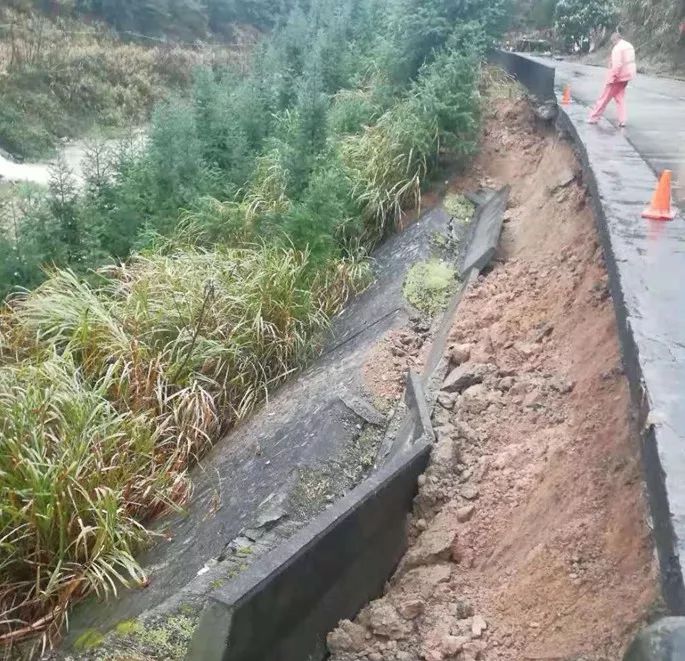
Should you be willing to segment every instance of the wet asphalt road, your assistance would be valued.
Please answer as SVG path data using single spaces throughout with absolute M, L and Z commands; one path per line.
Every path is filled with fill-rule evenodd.
M 685 81 L 661 78 L 640 74 L 630 84 L 627 92 L 628 126 L 625 130 L 625 135 L 654 171 L 659 173 L 664 169 L 672 169 L 674 180 L 673 195 L 682 210 L 685 206 Z M 532 58 L 556 69 L 556 84 L 560 88 L 570 83 L 573 100 L 588 106 L 593 105 L 604 84 L 606 72 L 604 68 L 540 57 Z M 617 120 L 615 105 L 613 101 L 608 108 L 605 117 L 616 126 Z

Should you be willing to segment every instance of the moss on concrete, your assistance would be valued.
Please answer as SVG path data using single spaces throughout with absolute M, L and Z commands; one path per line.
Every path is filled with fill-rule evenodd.
M 462 194 L 454 193 L 456 194 L 449 194 L 444 198 L 443 205 L 452 218 L 461 223 L 468 223 L 472 218 L 475 211 L 475 205 Z
M 92 650 L 100 646 L 104 640 L 104 635 L 95 629 L 88 629 L 81 634 L 76 640 L 74 644 L 74 648 L 79 651 L 85 651 Z
M 342 496 L 357 485 L 372 468 L 375 462 L 377 451 L 383 437 L 383 430 L 368 424 L 363 428 L 359 425 L 360 431 L 337 456 L 317 467 L 308 467 L 299 469 L 299 478 L 291 495 L 291 503 L 297 516 L 307 520 L 322 510 L 330 503 Z
M 120 635 L 129 635 L 134 633 L 140 630 L 141 626 L 136 620 L 131 619 L 120 622 L 115 626 L 115 632 Z
M 153 624 L 142 624 L 129 634 L 131 641 L 135 648 L 155 650 L 155 657 L 180 661 L 185 658 L 191 639 L 197 624 L 197 618 L 178 613 Z
M 182 661 L 185 657 L 198 621 L 201 608 L 196 605 L 182 605 L 171 615 L 125 620 L 120 622 L 105 635 L 94 629 L 89 629 L 79 636 L 73 646 L 73 654 L 65 658 L 72 660 L 87 661 L 150 661 L 154 659 L 164 659 L 168 661 Z
M 427 314 L 432 315 L 445 307 L 456 284 L 456 275 L 454 269 L 446 263 L 440 260 L 432 260 L 428 262 L 421 262 L 413 265 L 408 272 L 403 291 L 405 297 L 410 304 L 419 310 Z

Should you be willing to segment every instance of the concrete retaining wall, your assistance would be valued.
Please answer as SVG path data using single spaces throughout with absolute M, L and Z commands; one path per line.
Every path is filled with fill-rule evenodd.
M 494 50 L 489 57 L 490 61 L 502 68 L 517 79 L 534 96 L 541 101 L 555 100 L 555 69 L 508 51 Z
M 408 374 L 404 400 L 406 409 L 397 428 L 389 427 L 378 451 L 375 464 L 380 466 L 389 459 L 409 449 L 420 440 L 434 442 L 434 436 L 430 420 L 430 412 L 428 406 L 428 399 L 421 378 L 411 369 Z
M 320 515 L 309 525 L 273 551 L 259 559 L 229 585 L 214 592 L 202 615 L 187 657 L 188 661 L 320 661 L 327 656 L 326 636 L 342 619 L 354 617 L 365 604 L 381 595 L 384 586 L 407 549 L 406 521 L 417 491 L 417 478 L 425 471 L 434 439 L 424 381 L 429 381 L 442 356 L 452 320 L 464 289 L 490 261 L 497 245 L 509 191 L 506 187 L 493 196 L 479 209 L 467 256 L 468 266 L 462 289 L 456 293 L 445 314 L 422 378 L 410 370 L 405 394 L 406 414 L 389 448 L 381 448 L 379 455 L 384 461 L 379 469 L 345 497 Z
M 642 432 L 641 444 L 643 473 L 647 487 L 653 524 L 653 534 L 659 559 L 663 597 L 672 614 L 685 615 L 685 590 L 681 565 L 682 541 L 685 529 L 681 520 L 679 535 L 674 514 L 685 495 L 682 482 L 685 477 L 685 465 L 681 456 L 681 441 L 673 437 L 673 428 L 650 423 L 650 410 L 658 416 L 660 410 L 665 412 L 673 393 L 648 390 L 644 369 L 653 370 L 656 365 L 649 365 L 653 347 L 647 346 L 658 341 L 658 335 L 644 337 L 639 331 L 635 305 L 641 298 L 659 295 L 657 291 L 645 287 L 644 274 L 638 262 L 631 258 L 638 246 L 634 242 L 636 235 L 629 238 L 631 246 L 624 244 L 616 234 L 619 226 L 623 224 L 615 215 L 618 210 L 603 193 L 588 150 L 568 112 L 561 110 L 557 125 L 571 136 L 581 157 L 585 180 L 589 190 L 605 258 L 621 347 L 623 366 L 630 385 L 633 404 L 636 410 L 638 427 Z M 642 194 L 638 193 L 638 199 L 649 200 L 656 181 L 649 167 L 638 155 L 636 165 L 640 170 L 637 180 L 641 182 Z M 636 202 L 632 206 L 635 219 L 644 226 L 646 233 L 648 224 L 639 218 L 644 202 Z M 656 379 L 665 378 L 669 381 L 670 368 L 662 365 L 657 368 Z M 637 156 L 627 141 L 622 141 L 626 159 Z M 670 353 L 666 342 L 661 348 Z M 667 480 L 675 481 L 670 489 Z M 613 149 L 614 158 L 619 154 Z
M 369 601 L 379 596 L 407 548 L 406 521 L 416 494 L 418 476 L 425 471 L 434 439 L 426 397 L 420 377 L 410 371 L 405 396 L 407 412 L 387 461 L 360 485 L 288 540 L 255 562 L 229 585 L 214 592 L 202 615 L 187 657 L 188 661 L 320 661 L 327 655 L 326 636 L 343 618 L 351 618 Z
M 326 636 L 342 618 L 352 618 L 365 603 L 379 596 L 407 548 L 406 519 L 417 490 L 417 478 L 426 469 L 432 443 L 422 440 L 406 454 L 398 455 L 344 498 L 318 517 L 307 527 L 255 563 L 227 587 L 216 591 L 205 609 L 186 658 L 195 661 L 317 661 L 326 657 Z
M 456 311 L 467 288 L 478 276 L 483 268 L 489 265 L 496 252 L 503 224 L 504 213 L 507 207 L 511 188 L 506 186 L 496 192 L 489 192 L 478 206 L 466 240 L 468 246 L 460 272 L 462 283 L 449 302 L 426 359 L 422 376 L 424 388 L 430 393 L 436 393 L 446 370 L 439 370 L 450 330 L 453 324 Z

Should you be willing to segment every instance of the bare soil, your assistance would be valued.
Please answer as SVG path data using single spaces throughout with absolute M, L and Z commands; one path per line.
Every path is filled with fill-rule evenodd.
M 411 547 L 387 587 L 386 594 L 328 636 L 333 660 L 399 661 L 571 659 L 616 661 L 658 600 L 657 574 L 647 516 L 627 381 L 622 373 L 615 321 L 602 255 L 573 150 L 553 133 L 537 128 L 526 102 L 502 100 L 494 103 L 483 139 L 483 148 L 472 174 L 453 185 L 463 191 L 481 182 L 512 185 L 512 202 L 507 213 L 499 257 L 491 271 L 472 285 L 459 309 L 451 332 L 450 371 L 434 413 L 437 441 L 409 522 Z
M 377 343 L 372 347 L 367 356 L 362 371 L 365 385 L 375 401 L 383 401 L 389 403 L 400 399 L 406 384 L 406 376 L 409 369 L 420 371 L 424 361 L 426 352 L 430 345 L 426 346 L 427 330 L 417 330 L 414 324 L 399 330 L 391 330 Z

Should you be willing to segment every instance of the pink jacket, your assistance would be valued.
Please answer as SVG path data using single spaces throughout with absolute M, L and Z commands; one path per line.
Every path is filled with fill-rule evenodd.
M 611 54 L 611 62 L 609 76 L 609 82 L 627 82 L 635 78 L 637 72 L 634 46 L 622 38 L 614 47 Z

